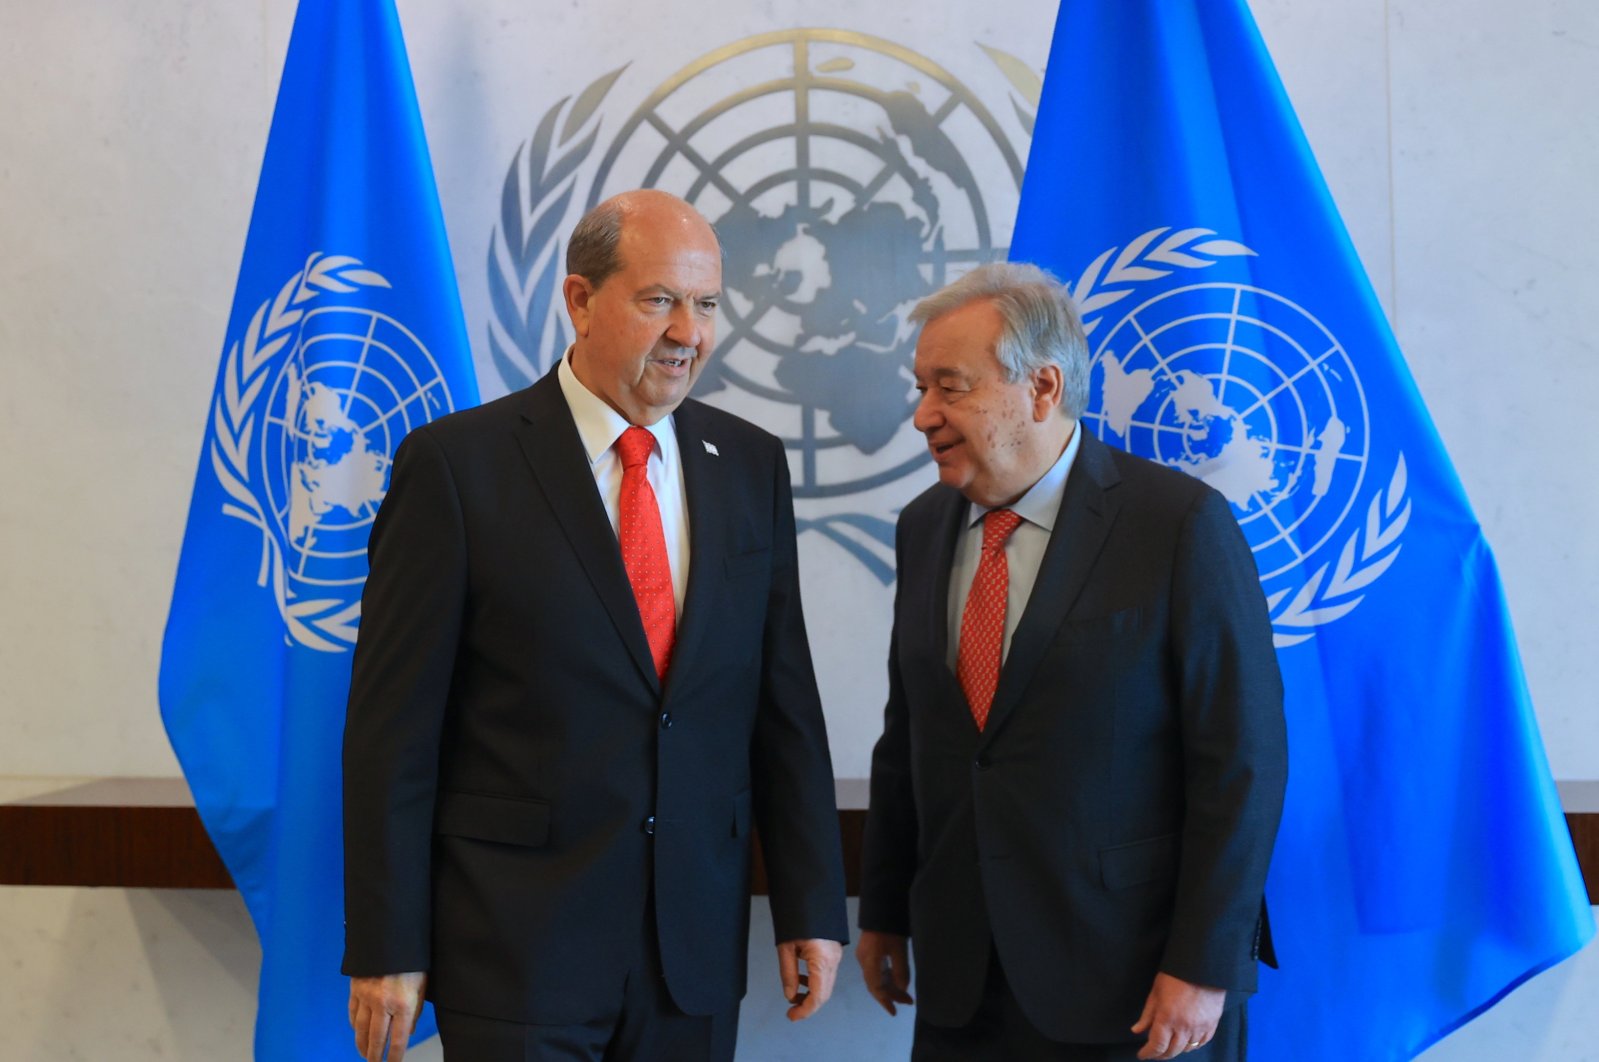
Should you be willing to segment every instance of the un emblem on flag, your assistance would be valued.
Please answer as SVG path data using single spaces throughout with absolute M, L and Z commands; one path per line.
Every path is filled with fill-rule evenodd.
M 1252 547 L 1267 595 L 1278 646 L 1297 644 L 1356 607 L 1372 583 L 1396 560 L 1409 512 L 1403 455 L 1372 490 L 1370 419 L 1361 381 L 1344 346 L 1308 309 L 1282 295 L 1251 284 L 1222 281 L 1185 283 L 1188 273 L 1254 252 L 1207 229 L 1158 229 L 1096 259 L 1074 287 L 1093 341 L 1089 407 L 1082 422 L 1102 438 L 1146 458 L 1201 478 L 1228 499 Z M 1098 312 L 1115 303 L 1120 314 L 1107 328 Z M 1127 310 L 1135 291 L 1145 297 Z
M 342 651 L 355 644 L 369 528 L 387 489 L 392 454 L 407 431 L 454 409 L 452 399 L 438 364 L 417 336 L 398 320 L 348 297 L 390 287 L 387 280 L 352 257 L 316 255 L 270 299 L 260 305 L 242 337 L 233 341 L 223 365 L 223 382 L 213 410 L 210 455 L 214 472 L 231 499 L 222 511 L 253 526 L 262 534 L 258 585 L 271 587 L 287 634 L 294 643 L 322 651 Z

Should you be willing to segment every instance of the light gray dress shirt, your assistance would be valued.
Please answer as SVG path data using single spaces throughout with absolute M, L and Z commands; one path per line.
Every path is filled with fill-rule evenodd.
M 1076 425 L 1066 448 L 1047 472 L 1017 501 L 1007 507 L 1023 519 L 1007 541 L 1005 549 L 1008 571 L 1008 585 L 1002 659 L 1007 658 L 1014 634 L 1033 589 L 1042 560 L 1054 528 L 1072 464 L 1080 448 L 1082 426 Z M 980 559 L 983 534 L 982 519 L 991 509 L 969 504 L 957 544 L 951 573 L 948 612 L 949 635 L 947 663 L 952 671 L 956 669 L 962 615 Z

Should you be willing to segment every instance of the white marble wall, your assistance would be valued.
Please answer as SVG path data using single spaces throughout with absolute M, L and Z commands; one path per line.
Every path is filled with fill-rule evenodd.
M 159 641 L 210 389 L 292 10 L 292 0 L 0 2 L 0 280 L 0 754 L 0 775 L 174 774 L 153 691 Z M 1599 204 L 1591 175 L 1599 169 L 1599 8 L 1585 0 L 1343 0 L 1254 0 L 1253 6 L 1365 262 L 1499 558 L 1556 777 L 1599 778 L 1599 656 L 1592 652 L 1599 571 L 1599 491 L 1593 487 L 1590 406 L 1599 391 L 1599 360 L 1589 321 L 1599 274 Z M 226 1059 L 246 1057 L 256 954 L 247 922 L 233 894 L 0 888 L 0 1059 Z M 1541 977 L 1428 1055 L 1437 1060 L 1598 1059 L 1582 1004 L 1599 994 L 1599 961 L 1593 951 Z M 857 992 L 812 1027 L 794 1030 L 755 1003 L 748 1009 L 745 1058 L 800 1058 L 811 1037 L 828 1040 L 827 1058 L 893 1058 L 899 1027 L 877 1020 Z M 461 4 L 455 34 L 413 34 L 413 61 L 429 125 L 472 88 L 470 73 L 450 66 L 452 46 L 492 47 L 501 19 L 526 18 L 524 3 Z M 457 253 L 481 257 L 480 220 L 450 216 Z M 406 24 L 440 24 L 439 0 L 400 0 Z M 450 150 L 449 134 L 433 129 L 435 154 Z
M 0 98 L 26 103 L 0 112 L 0 510 L 0 676 L 0 774 L 170 774 L 177 770 L 156 717 L 155 678 L 160 637 L 211 386 L 293 5 L 291 0 L 214 4 L 191 0 L 73 0 L 53 5 L 0 1 Z M 1599 588 L 1599 539 L 1579 532 L 1599 519 L 1599 492 L 1591 487 L 1587 409 L 1599 381 L 1587 311 L 1599 272 L 1599 199 L 1590 192 L 1599 146 L 1591 101 L 1599 95 L 1599 10 L 1583 0 L 1534 0 L 1513 6 L 1478 0 L 1255 0 L 1255 11 L 1368 269 L 1499 558 L 1557 778 L 1599 775 L 1599 728 L 1591 719 L 1599 658 L 1587 651 Z M 452 159 L 492 158 L 495 189 L 503 151 L 478 144 L 464 114 L 487 108 L 472 60 L 505 38 L 524 51 L 538 43 L 517 0 L 458 6 L 402 0 L 425 117 L 430 125 L 452 239 L 470 303 L 485 245 L 486 215 L 454 206 L 469 184 Z M 890 33 L 893 19 L 874 8 L 870 28 Z M 849 744 L 870 742 L 868 719 Z

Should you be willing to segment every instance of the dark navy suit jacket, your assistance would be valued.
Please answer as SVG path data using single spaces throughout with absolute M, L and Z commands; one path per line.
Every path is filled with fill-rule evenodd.
M 752 825 L 760 828 L 778 939 L 847 938 L 833 776 L 799 598 L 794 523 L 785 454 L 776 437 L 692 399 L 675 412 L 688 508 L 691 558 L 684 607 L 664 691 L 657 678 L 617 544 L 554 371 L 526 390 L 411 432 L 396 455 L 390 488 L 374 526 L 345 737 L 346 974 L 429 970 L 429 998 L 447 1007 L 503 1020 L 567 1024 L 605 1014 L 639 954 L 651 887 L 667 986 L 678 1005 L 691 1015 L 724 1011 L 745 992 Z
M 995 948 L 1019 1004 L 1035 1026 L 1052 1039 L 1076 1043 L 1127 1043 L 1157 971 L 1238 994 L 1253 991 L 1265 937 L 1263 891 L 1287 774 L 1281 683 L 1266 609 L 1251 553 L 1224 498 L 1198 480 L 1115 450 L 1085 433 L 1034 588 L 1013 637 L 986 728 L 980 733 L 947 661 L 949 576 L 966 501 L 955 490 L 936 485 L 907 506 L 898 525 L 898 584 L 884 732 L 875 749 L 863 867 L 861 927 L 912 936 L 919 1013 L 937 1026 L 966 1024 L 979 1002 L 991 947 Z

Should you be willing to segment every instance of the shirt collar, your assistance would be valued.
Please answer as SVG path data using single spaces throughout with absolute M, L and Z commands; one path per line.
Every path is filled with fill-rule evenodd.
M 587 388 L 577 377 L 570 364 L 573 347 L 569 346 L 563 355 L 557 370 L 558 381 L 577 428 L 582 443 L 591 466 L 609 450 L 631 424 L 607 403 Z M 670 414 L 646 428 L 656 437 L 658 449 L 664 459 L 675 453 L 675 432 Z
M 1014 503 L 994 508 L 1008 508 L 1029 522 L 1051 533 L 1064 495 L 1068 475 L 1080 447 L 1082 427 L 1080 422 L 1074 426 L 1070 440 L 1060 456 L 1037 482 Z M 971 505 L 968 515 L 968 528 L 979 521 L 992 509 Z

